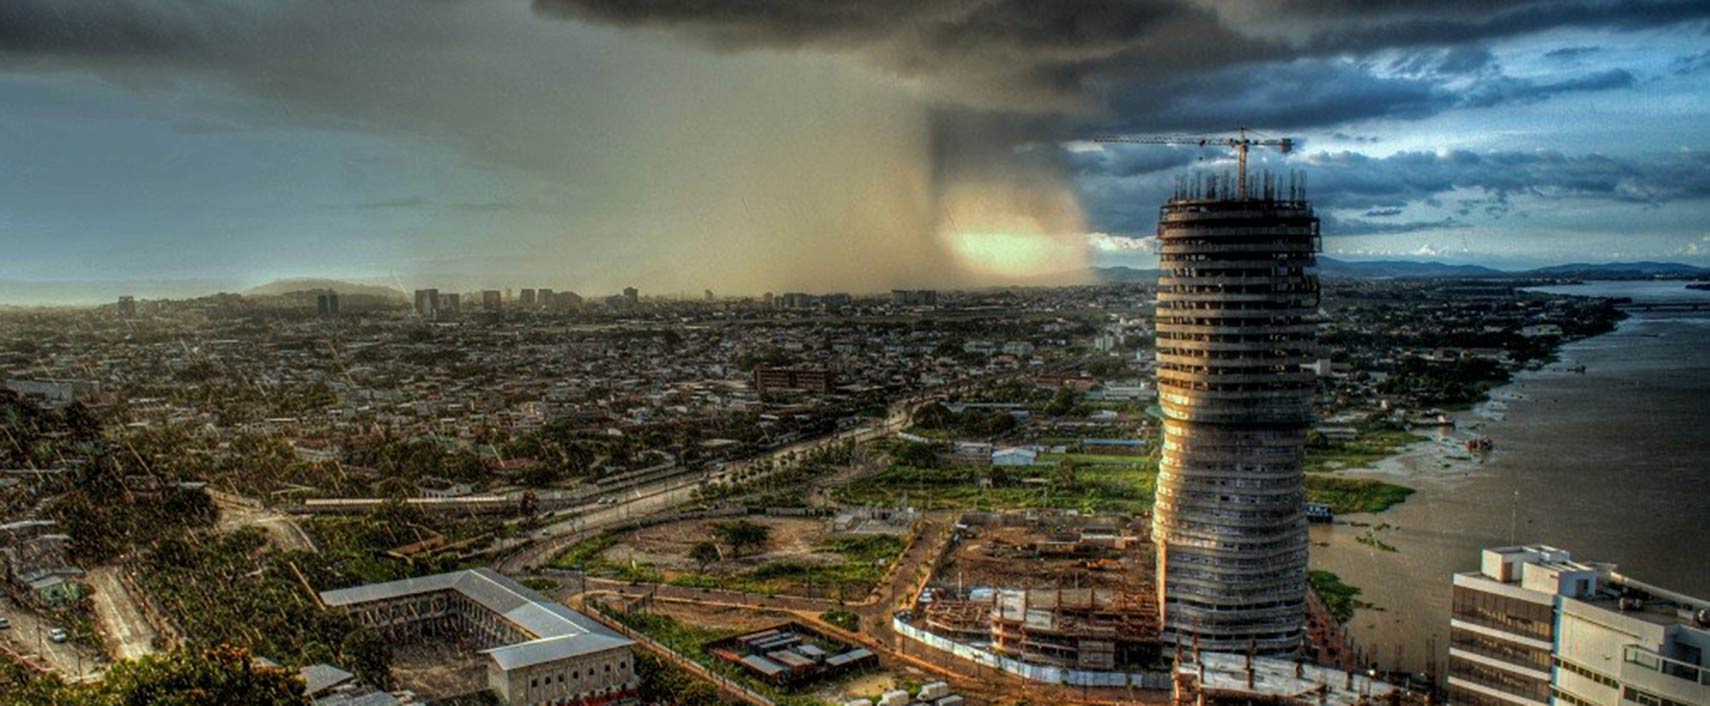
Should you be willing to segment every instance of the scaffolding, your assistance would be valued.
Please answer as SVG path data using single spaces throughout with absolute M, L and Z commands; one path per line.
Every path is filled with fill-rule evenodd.
M 1300 646 L 1305 626 L 1307 550 L 1303 460 L 1315 381 L 1301 366 L 1316 357 L 1317 280 L 1309 271 L 1319 248 L 1319 222 L 1304 197 L 1303 180 L 1297 176 L 1285 187 L 1269 174 L 1261 174 L 1258 199 L 1216 176 L 1178 183 L 1177 195 L 1162 208 L 1159 225 L 1160 263 L 1156 317 L 1159 399 L 1165 417 L 1152 533 L 1159 548 L 1157 565 L 1165 640 L 1187 635 L 1211 650 L 1243 650 L 1254 644 L 1261 654 L 1293 654 Z

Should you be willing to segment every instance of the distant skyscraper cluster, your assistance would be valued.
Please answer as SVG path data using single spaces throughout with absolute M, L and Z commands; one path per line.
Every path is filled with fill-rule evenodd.
M 935 306 L 937 302 L 937 291 L 928 289 L 914 290 L 894 289 L 891 293 L 891 303 L 895 306 Z
M 580 308 L 583 299 L 574 292 L 556 290 L 549 288 L 521 288 L 514 300 L 509 297 L 509 290 L 488 289 L 479 291 L 480 312 L 499 313 L 507 310 L 524 311 L 568 311 Z M 414 296 L 414 311 L 421 319 L 433 321 L 452 320 L 463 314 L 462 297 L 459 293 L 442 293 L 436 288 L 415 289 Z

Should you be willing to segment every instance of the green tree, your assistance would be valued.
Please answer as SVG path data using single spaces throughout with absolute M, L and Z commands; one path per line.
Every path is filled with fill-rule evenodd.
M 941 463 L 932 445 L 921 443 L 904 441 L 899 445 L 894 453 L 895 460 L 898 464 L 918 468 L 937 468 Z
M 735 522 L 723 523 L 717 526 L 717 531 L 725 543 L 731 547 L 733 555 L 741 556 L 750 550 L 764 547 L 770 540 L 770 527 L 745 520 L 740 520 Z
M 180 648 L 173 651 L 115 663 L 100 682 L 66 684 L 54 678 L 10 675 L 6 689 L 0 691 L 0 706 L 228 706 L 239 703 L 248 706 L 305 706 L 310 703 L 304 693 L 302 680 L 288 670 L 260 665 L 248 651 L 227 645 L 206 649 Z
M 1080 394 L 1071 387 L 1065 385 L 1057 388 L 1052 399 L 1046 406 L 1044 411 L 1051 416 L 1058 417 L 1068 415 L 1080 400 Z
M 390 688 L 391 682 L 390 666 L 392 657 L 390 647 L 386 640 L 375 631 L 364 629 L 349 632 L 341 643 L 339 652 L 341 660 L 351 671 L 364 681 L 384 689 Z
M 720 559 L 721 555 L 717 545 L 711 541 L 701 541 L 690 547 L 689 557 L 697 563 L 698 570 L 705 572 L 706 566 Z

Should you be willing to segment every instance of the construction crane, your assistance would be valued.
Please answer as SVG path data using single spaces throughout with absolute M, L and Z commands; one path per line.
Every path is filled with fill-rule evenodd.
M 1248 137 L 1248 129 L 1238 127 L 1238 137 L 1221 138 L 1192 136 L 1095 136 L 1092 141 L 1098 143 L 1156 144 L 1173 145 L 1195 145 L 1202 147 L 1209 145 L 1221 145 L 1231 148 L 1236 152 L 1238 164 L 1237 175 L 1237 193 L 1242 200 L 1248 197 L 1246 184 L 1248 151 L 1250 147 L 1277 147 L 1281 153 L 1286 155 L 1293 150 L 1294 138 L 1257 139 Z

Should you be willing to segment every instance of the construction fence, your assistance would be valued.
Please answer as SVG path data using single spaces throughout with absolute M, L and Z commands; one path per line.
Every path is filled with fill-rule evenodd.
M 972 662 L 1006 671 L 1028 680 L 1054 684 L 1088 687 L 1129 687 L 1145 689 L 1168 690 L 1172 685 L 1170 673 L 1164 672 L 1100 672 L 1076 670 L 1057 666 L 1033 664 L 998 655 L 988 650 L 940 636 L 915 626 L 897 617 L 892 618 L 892 627 L 899 635 Z

